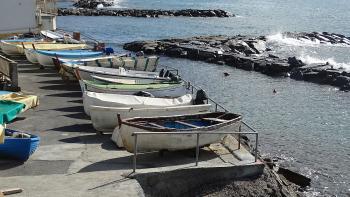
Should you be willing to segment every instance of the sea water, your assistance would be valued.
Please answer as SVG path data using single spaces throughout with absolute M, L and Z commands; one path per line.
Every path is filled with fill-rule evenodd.
M 160 63 L 178 68 L 184 78 L 205 89 L 209 95 L 230 110 L 243 115 L 244 120 L 260 132 L 259 138 L 260 142 L 259 150 L 265 156 L 279 158 L 283 165 L 312 178 L 312 186 L 307 194 L 313 196 L 334 194 L 340 196 L 350 195 L 350 93 L 338 91 L 335 87 L 293 80 L 288 78 L 272 78 L 256 72 L 250 72 L 237 69 L 227 66 L 221 66 L 195 61 L 181 59 L 162 57 Z M 350 36 L 350 0 L 261 0 L 188 0 L 184 1 L 170 0 L 120 0 L 115 7 L 146 9 L 222 9 L 233 13 L 237 17 L 227 18 L 204 18 L 172 17 L 148 18 L 118 17 L 101 16 L 97 17 L 73 16 L 58 17 L 58 26 L 64 29 L 78 31 L 92 36 L 114 47 L 117 51 L 121 52 L 123 43 L 138 40 L 150 40 L 174 37 L 188 37 L 198 35 L 235 35 L 239 34 L 257 36 L 266 35 L 269 45 L 276 54 L 287 57 L 295 56 L 307 63 L 323 63 L 328 62 L 335 66 L 350 70 L 350 47 L 341 45 L 325 45 L 315 42 L 297 40 L 283 36 L 282 31 L 301 32 L 325 31 Z M 231 73 L 229 77 L 224 77 L 223 72 Z M 273 95 L 273 88 L 278 92 Z

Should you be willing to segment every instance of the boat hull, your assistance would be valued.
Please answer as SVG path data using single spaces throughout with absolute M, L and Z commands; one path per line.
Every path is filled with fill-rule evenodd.
M 116 107 L 140 108 L 163 107 L 178 106 L 187 105 L 191 105 L 192 101 L 192 96 L 189 94 L 176 98 L 170 99 L 172 98 L 158 98 L 146 97 L 130 95 L 108 94 L 85 91 L 83 95 L 83 100 L 84 110 L 86 114 L 90 116 L 90 106 L 96 106 L 111 107 L 118 108 Z
M 83 93 L 86 91 L 102 93 L 118 94 L 133 95 L 141 91 L 143 91 L 147 92 L 151 94 L 155 97 L 170 97 L 172 98 L 181 96 L 187 94 L 188 91 L 185 84 L 175 84 L 172 86 L 170 86 L 162 88 L 158 88 L 140 89 L 127 89 L 107 88 L 101 87 L 86 83 L 84 81 L 80 80 L 79 82 Z
M 114 130 L 118 124 L 118 120 L 117 116 L 119 113 L 122 119 L 136 117 L 146 117 L 163 116 L 167 116 L 189 114 L 194 114 L 208 112 L 210 108 L 211 104 L 205 104 L 203 105 L 188 105 L 182 106 L 160 107 L 143 108 L 121 107 L 113 107 L 91 106 L 90 109 L 90 114 L 93 125 L 96 130 L 106 132 L 110 132 Z
M 151 135 L 142 135 L 138 136 L 138 152 L 156 151 L 165 150 L 173 151 L 189 149 L 196 148 L 197 134 L 186 134 L 182 135 L 178 134 L 165 134 L 167 135 L 153 134 L 155 135 L 149 134 Z M 128 152 L 134 152 L 134 136 L 132 136 L 132 133 L 137 132 L 148 132 L 150 131 L 140 128 L 131 126 L 124 124 L 122 124 L 119 130 L 119 132 L 123 145 Z M 193 132 L 219 132 L 238 131 L 241 124 L 241 120 L 233 122 L 229 124 L 223 124 L 223 126 L 218 126 L 211 128 L 201 128 L 193 130 Z M 211 144 L 220 142 L 227 134 L 201 134 L 199 138 L 199 147 Z M 120 140 L 118 137 L 117 140 L 120 144 Z
M 34 64 L 38 63 L 38 61 L 35 50 L 31 49 L 26 49 L 25 50 L 24 49 L 25 55 L 28 61 Z

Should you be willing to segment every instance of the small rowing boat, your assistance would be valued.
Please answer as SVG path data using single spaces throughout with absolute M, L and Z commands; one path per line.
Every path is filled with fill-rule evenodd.
M 132 84 L 134 85 L 126 84 L 103 83 L 94 81 L 86 80 L 81 80 L 79 81 L 82 91 L 82 92 L 87 91 L 116 94 L 121 94 L 132 95 L 141 91 L 145 91 L 151 94 L 156 97 L 178 97 L 186 94 L 187 92 L 186 84 L 182 82 L 170 82 L 166 83 L 146 84 Z
M 40 44 L 31 44 L 17 45 L 18 51 L 21 53 L 26 55 L 27 60 L 31 62 L 32 63 L 38 63 L 38 61 L 35 50 L 64 50 L 83 49 L 88 49 L 91 47 L 85 44 L 68 44 L 50 43 L 51 44 L 44 43 L 46 44 L 42 43 Z
M 154 132 L 154 134 L 142 135 L 138 135 L 138 142 L 137 147 L 140 152 L 152 151 L 167 150 L 171 151 L 189 149 L 196 147 L 196 132 L 210 133 L 230 131 L 238 131 L 241 124 L 242 117 L 237 114 L 221 112 L 214 112 L 212 113 L 205 113 L 190 115 L 169 116 L 165 116 L 145 118 L 134 118 L 119 120 L 119 126 L 114 132 L 120 132 L 114 134 L 119 146 L 124 146 L 128 152 L 134 152 L 134 138 L 133 133 L 138 132 Z M 201 134 L 199 138 L 199 146 L 203 146 L 219 142 L 227 135 L 225 134 Z M 195 134 L 156 134 L 159 132 L 171 132 L 175 133 L 188 132 L 192 132 Z
M 95 106 L 112 107 L 120 107 L 139 108 L 162 107 L 179 106 L 184 105 L 191 105 L 193 99 L 191 94 L 187 94 L 179 97 L 173 98 L 160 98 L 148 97 L 132 95 L 112 94 L 104 93 L 99 93 L 95 92 L 85 91 L 83 94 L 83 100 L 84 110 L 87 115 L 90 115 L 90 106 L 95 105 Z
M 45 66 L 52 66 L 54 65 L 53 58 L 75 59 L 87 58 L 91 58 L 101 56 L 104 54 L 102 51 L 81 50 L 63 50 L 57 51 L 39 50 L 35 50 L 37 58 L 38 61 L 40 65 Z

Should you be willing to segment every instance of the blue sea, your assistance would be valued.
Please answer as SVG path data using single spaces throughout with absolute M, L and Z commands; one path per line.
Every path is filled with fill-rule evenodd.
M 165 57 L 161 57 L 161 64 L 177 67 L 184 78 L 205 89 L 209 95 L 230 110 L 243 115 L 244 120 L 260 132 L 260 144 L 259 149 L 262 155 L 280 159 L 282 165 L 312 178 L 312 185 L 306 194 L 310 196 L 350 196 L 350 93 L 338 91 L 335 87 L 293 80 L 288 78 L 272 78 L 259 73 L 240 70 L 226 66 L 221 66 L 195 61 Z M 268 36 L 268 43 L 275 53 L 281 56 L 296 56 L 308 64 L 329 62 L 335 66 L 350 70 L 350 47 L 341 45 L 323 45 L 316 42 L 299 41 L 291 38 L 284 37 L 281 33 L 286 31 L 295 32 L 302 32 L 325 31 L 350 36 L 350 0 L 249 0 L 188 0 L 184 1 L 170 0 L 118 0 L 114 8 L 165 9 L 222 9 L 233 13 L 237 17 L 227 18 L 197 18 L 175 17 L 148 18 L 116 17 L 101 16 L 97 17 L 71 16 L 58 17 L 58 27 L 69 30 L 82 32 L 106 43 L 121 53 L 123 43 L 139 40 L 150 40 L 174 37 L 187 37 L 201 35 L 235 35 L 239 34 L 256 36 L 263 35 Z M 62 7 L 68 7 L 72 4 L 65 2 L 58 5 Z M 223 77 L 224 72 L 230 73 L 230 77 Z M 277 94 L 271 92 L 276 88 Z

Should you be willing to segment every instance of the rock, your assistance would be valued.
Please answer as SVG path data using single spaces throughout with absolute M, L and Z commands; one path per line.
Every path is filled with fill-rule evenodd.
M 77 2 L 72 5 L 79 8 L 82 8 L 95 9 L 99 6 L 100 8 L 102 4 L 102 7 L 109 7 L 114 5 L 114 1 L 112 0 L 78 0 Z
M 170 48 L 164 51 L 165 55 L 172 57 L 181 57 L 183 54 L 183 50 L 180 48 Z
M 343 87 L 350 86 L 350 77 L 346 76 L 337 76 L 335 79 L 335 80 L 333 84 L 334 85 L 338 87 Z
M 170 16 L 196 17 L 228 17 L 235 16 L 223 10 L 199 10 L 195 9 L 179 10 L 152 10 L 144 9 L 146 10 L 138 9 L 97 9 L 100 11 L 94 16 L 123 16 L 142 17 L 151 18 L 149 17 Z M 98 5 L 103 5 L 106 7 L 113 5 L 113 0 L 81 0 L 73 5 L 80 9 L 80 15 L 90 16 L 92 12 L 96 13 L 95 11 Z M 75 13 L 77 9 L 73 8 L 58 8 L 58 15 L 62 16 L 71 15 L 77 15 L 73 13 Z
M 288 62 L 290 65 L 291 69 L 296 68 L 298 68 L 304 66 L 306 65 L 300 60 L 299 60 L 295 57 L 290 57 L 288 58 Z

